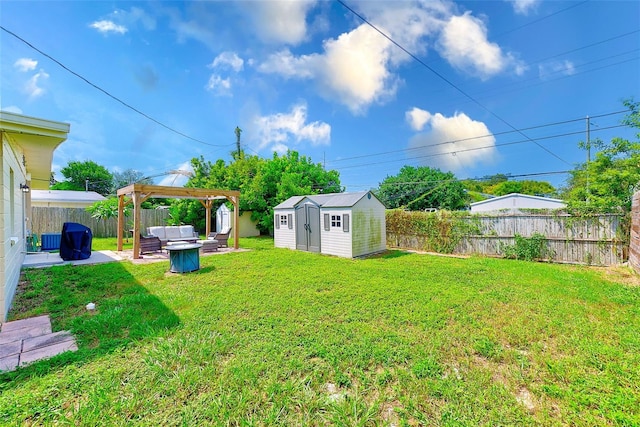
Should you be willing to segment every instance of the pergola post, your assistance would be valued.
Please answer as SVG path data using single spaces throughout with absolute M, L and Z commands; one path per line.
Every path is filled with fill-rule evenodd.
M 133 259 L 140 259 L 140 223 L 141 193 L 138 191 L 133 191 L 132 197 L 134 208 L 133 217 L 134 224 L 133 247 Z
M 124 195 L 118 195 L 118 218 L 117 241 L 117 250 L 122 252 L 123 248 L 123 239 L 124 217 Z
M 237 197 L 232 197 L 232 202 L 234 206 L 234 248 L 237 249 L 239 248 L 239 196 L 235 196 Z
M 211 216 L 212 212 L 211 210 L 213 201 L 208 199 L 205 201 L 206 219 L 206 230 L 205 239 L 208 237 L 211 232 Z

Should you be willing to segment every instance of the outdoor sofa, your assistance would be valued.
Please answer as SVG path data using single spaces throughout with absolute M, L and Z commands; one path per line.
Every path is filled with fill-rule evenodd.
M 174 242 L 181 241 L 190 243 L 194 243 L 198 240 L 199 236 L 192 225 L 183 225 L 179 226 L 157 226 L 147 227 L 147 235 L 158 237 L 160 240 L 162 247 L 166 246 L 170 242 Z

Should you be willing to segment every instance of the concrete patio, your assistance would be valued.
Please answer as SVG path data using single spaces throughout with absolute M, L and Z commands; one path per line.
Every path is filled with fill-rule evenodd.
M 11 371 L 39 360 L 50 358 L 67 351 L 77 351 L 78 348 L 74 336 L 67 331 L 52 332 L 50 319 L 48 315 L 2 323 L 0 330 L 0 371 Z

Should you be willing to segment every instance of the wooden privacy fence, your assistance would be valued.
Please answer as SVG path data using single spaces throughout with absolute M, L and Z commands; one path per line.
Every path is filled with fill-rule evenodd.
M 82 224 L 90 228 L 94 237 L 117 237 L 117 217 L 111 218 L 107 220 L 102 220 L 91 217 L 91 214 L 82 208 L 64 208 L 42 207 L 32 207 L 31 226 L 31 232 L 40 236 L 44 233 L 61 233 L 63 222 L 74 222 Z M 166 221 L 169 217 L 169 212 L 165 209 L 141 209 L 141 229 L 145 230 L 147 226 L 165 225 Z M 125 236 L 128 236 L 128 229 L 132 227 L 130 223 L 133 218 L 126 218 L 125 223 Z
M 640 191 L 634 194 L 632 201 L 631 224 L 630 237 L 629 260 L 630 266 L 638 273 L 640 273 Z
M 451 240 L 449 253 L 462 254 L 476 254 L 488 256 L 502 256 L 504 252 L 504 245 L 514 245 L 516 241 L 515 236 L 530 237 L 536 233 L 545 236 L 548 253 L 548 260 L 553 262 L 586 264 L 603 266 L 621 264 L 628 258 L 628 242 L 623 224 L 622 215 L 614 214 L 604 214 L 586 217 L 576 217 L 567 215 L 527 214 L 477 215 L 453 216 L 450 219 L 452 225 L 437 233 Z M 406 234 L 387 228 L 387 243 L 402 248 L 431 251 L 439 251 L 434 241 L 442 237 L 420 233 Z

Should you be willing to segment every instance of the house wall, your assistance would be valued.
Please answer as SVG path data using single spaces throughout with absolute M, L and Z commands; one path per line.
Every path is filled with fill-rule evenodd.
M 239 237 L 255 237 L 260 236 L 260 232 L 256 226 L 256 224 L 251 218 L 252 211 L 241 211 L 239 217 L 239 228 L 233 228 L 240 231 Z M 233 225 L 233 215 L 231 215 L 231 222 Z
M 283 248 L 296 249 L 295 222 L 295 214 L 294 209 L 280 209 L 274 212 L 274 246 L 278 248 Z M 277 226 L 275 221 L 279 219 L 279 215 L 290 215 L 291 223 L 290 227 Z
M 26 182 L 26 173 L 23 166 L 18 159 L 22 153 L 16 152 L 17 148 L 12 145 L 4 132 L 2 136 L 1 164 L 2 168 L 0 175 L 2 194 L 0 202 L 0 242 L 3 246 L 3 250 L 0 254 L 0 321 L 5 321 L 19 281 L 20 269 L 24 259 L 26 250 L 24 232 L 25 202 L 29 195 L 20 191 L 20 184 Z
M 629 264 L 636 272 L 640 274 L 640 190 L 633 195 L 632 203 L 630 239 L 629 260 Z
M 320 253 L 350 258 L 353 258 L 352 236 L 353 230 L 353 216 L 351 208 L 320 208 L 320 230 L 321 234 L 320 241 Z M 329 214 L 329 220 L 331 220 L 331 215 L 340 215 L 343 220 L 342 215 L 349 214 L 349 232 L 343 231 L 342 220 L 340 227 L 332 227 L 329 223 L 329 230 L 325 231 L 325 215 Z
M 356 257 L 386 250 L 386 224 L 385 207 L 378 200 L 373 197 L 370 198 L 364 197 L 356 203 L 352 209 L 352 228 L 353 232 L 352 243 L 352 256 Z

